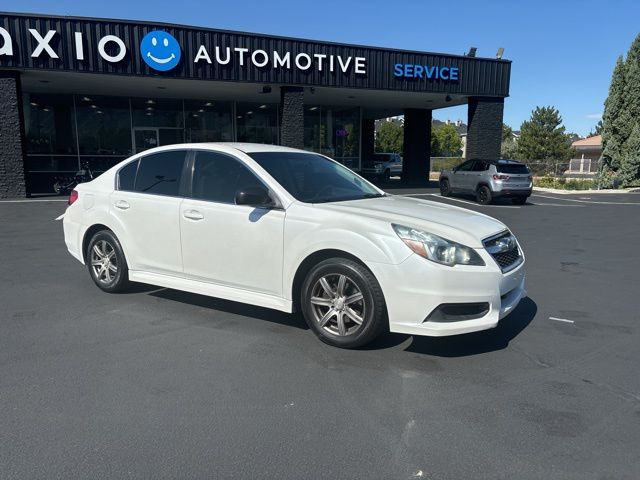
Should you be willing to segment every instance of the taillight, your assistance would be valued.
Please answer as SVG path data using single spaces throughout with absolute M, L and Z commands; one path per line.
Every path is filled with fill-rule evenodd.
M 494 174 L 493 177 L 494 180 L 506 180 L 510 177 L 508 175 Z
M 532 175 L 529 175 L 528 178 L 529 181 L 532 181 L 533 178 Z
M 68 201 L 68 205 L 72 205 L 78 198 L 78 193 L 76 190 L 72 190 L 69 197 Z

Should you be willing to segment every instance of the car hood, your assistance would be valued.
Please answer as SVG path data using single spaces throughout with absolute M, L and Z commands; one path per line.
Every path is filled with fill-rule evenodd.
M 483 248 L 482 240 L 503 231 L 507 228 L 503 223 L 489 216 L 466 209 L 438 202 L 393 195 L 388 195 L 383 197 L 332 203 L 316 204 L 315 207 L 377 220 L 421 229 L 473 248 Z

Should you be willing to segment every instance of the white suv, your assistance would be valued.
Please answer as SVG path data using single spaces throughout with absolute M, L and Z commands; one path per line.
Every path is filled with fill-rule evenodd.
M 86 265 L 96 286 L 107 292 L 123 291 L 129 282 L 141 282 L 291 312 L 300 309 L 312 331 L 328 344 L 349 348 L 366 344 L 385 329 L 401 333 L 438 336 L 460 334 L 496 327 L 498 320 L 513 310 L 524 294 L 524 256 L 515 238 L 501 222 L 481 214 L 440 203 L 386 194 L 349 169 L 322 155 L 288 148 L 253 144 L 184 144 L 156 148 L 131 157 L 89 182 L 78 185 L 71 195 L 63 223 L 65 240 L 69 253 Z

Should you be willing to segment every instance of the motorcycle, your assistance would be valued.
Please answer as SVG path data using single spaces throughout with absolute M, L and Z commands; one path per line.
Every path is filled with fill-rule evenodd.
M 79 170 L 71 177 L 57 177 L 53 186 L 54 192 L 59 195 L 65 195 L 72 191 L 74 187 L 80 183 L 87 182 L 94 178 L 93 174 L 89 166 L 88 162 L 85 162 L 80 170 Z

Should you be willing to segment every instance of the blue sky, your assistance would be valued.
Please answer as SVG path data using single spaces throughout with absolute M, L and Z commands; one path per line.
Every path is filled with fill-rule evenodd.
M 4 0 L 0 10 L 157 21 L 388 47 L 461 54 L 471 46 L 478 47 L 478 56 L 494 56 L 498 47 L 505 47 L 505 58 L 512 60 L 511 96 L 505 103 L 505 122 L 517 129 L 535 106 L 552 105 L 559 109 L 568 130 L 584 135 L 594 126 L 602 112 L 613 67 L 618 56 L 625 53 L 640 30 L 640 4 L 637 0 L 579 1 L 548 0 L 530 1 L 474 1 L 390 0 L 250 1 L 246 0 L 201 2 L 186 0 L 167 2 L 156 0 L 103 1 L 99 2 Z M 466 120 L 466 108 L 451 108 L 434 112 L 434 118 Z

